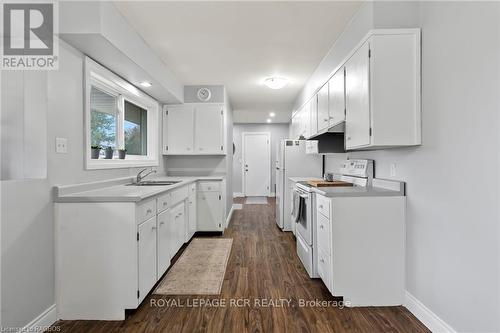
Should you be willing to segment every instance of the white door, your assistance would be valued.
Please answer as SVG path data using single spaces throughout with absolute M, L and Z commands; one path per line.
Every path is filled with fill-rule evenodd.
M 369 43 L 366 41 L 346 63 L 346 112 L 346 149 L 370 145 L 370 117 L 369 84 Z
M 222 205 L 221 196 L 220 192 L 216 191 L 208 192 L 198 192 L 196 201 L 197 207 L 197 231 L 222 231 Z
M 318 100 L 317 101 L 317 121 L 318 131 L 321 131 L 329 127 L 329 106 L 328 95 L 329 85 L 327 82 L 320 90 L 317 95 Z
M 330 126 L 337 124 L 345 120 L 345 91 L 344 72 L 344 68 L 342 67 L 332 77 L 329 82 L 329 122 Z
M 143 300 L 157 280 L 157 272 L 156 268 L 157 262 L 156 258 L 157 252 L 156 242 L 157 240 L 157 235 L 156 216 L 139 225 L 138 230 L 138 252 L 139 292 L 139 302 Z
M 170 265 L 171 256 L 170 249 L 170 239 L 169 228 L 168 226 L 170 222 L 170 211 L 166 210 L 158 214 L 157 221 L 158 228 L 157 229 L 157 279 L 159 279 L 167 269 Z
M 243 190 L 245 196 L 270 196 L 270 183 L 271 179 L 270 172 L 271 168 L 270 145 L 270 133 L 254 133 L 244 132 L 242 135 L 243 148 L 242 152 L 243 168 Z
M 172 107 L 168 106 L 164 113 L 163 150 L 164 154 L 193 154 L 193 145 L 194 135 L 193 131 L 194 121 L 194 108 L 191 106 L 178 106 Z
M 195 150 L 196 154 L 223 154 L 223 110 L 221 105 L 203 105 L 196 107 L 195 116 Z

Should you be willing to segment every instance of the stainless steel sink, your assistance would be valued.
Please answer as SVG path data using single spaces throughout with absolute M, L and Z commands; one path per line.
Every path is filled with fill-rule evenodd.
M 126 184 L 129 186 L 170 186 L 178 183 L 182 181 L 165 181 L 157 180 L 159 181 L 151 180 L 145 180 L 147 181 L 142 181 L 138 183 Z

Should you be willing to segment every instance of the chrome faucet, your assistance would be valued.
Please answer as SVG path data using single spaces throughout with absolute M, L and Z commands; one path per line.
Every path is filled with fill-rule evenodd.
M 151 168 L 151 169 L 148 173 L 143 176 L 142 173 L 149 169 L 147 168 L 145 168 L 138 172 L 136 179 L 136 183 L 140 183 L 143 179 L 152 173 L 156 173 L 157 171 L 155 169 Z

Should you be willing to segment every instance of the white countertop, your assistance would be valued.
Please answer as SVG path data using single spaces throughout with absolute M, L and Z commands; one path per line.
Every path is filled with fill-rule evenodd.
M 316 177 L 289 177 L 289 180 L 292 182 L 303 182 L 311 180 L 317 181 L 321 181 L 323 179 Z
M 391 190 L 383 188 L 375 187 L 371 187 L 353 186 L 351 187 L 312 187 L 312 191 L 318 194 L 322 195 L 326 197 L 364 197 L 375 196 L 373 197 L 382 196 L 404 196 L 404 194 L 400 191 Z
M 138 202 L 148 198 L 186 185 L 201 180 L 223 181 L 226 177 L 222 176 L 205 176 L 195 177 L 191 176 L 183 177 L 177 177 L 160 176 L 156 177 L 147 177 L 146 180 L 161 180 L 174 181 L 181 180 L 177 184 L 166 186 L 128 186 L 135 177 L 128 177 L 99 182 L 72 185 L 56 186 L 54 192 L 54 201 L 61 203 L 88 202 Z
M 355 186 L 347 186 L 317 187 L 304 185 L 309 189 L 309 192 L 313 192 L 326 197 L 364 197 L 375 196 L 373 197 L 382 196 L 405 196 L 405 186 L 404 182 L 390 180 L 374 179 L 373 186 L 366 187 L 354 185 Z M 322 180 L 314 177 L 289 177 L 290 181 L 297 183 L 298 182 L 305 182 L 308 180 Z

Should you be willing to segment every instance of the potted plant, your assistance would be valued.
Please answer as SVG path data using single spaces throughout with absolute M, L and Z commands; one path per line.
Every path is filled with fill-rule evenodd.
M 107 147 L 105 150 L 105 159 L 112 159 L 113 157 L 113 148 L 111 147 Z
M 118 154 L 118 158 L 121 159 L 125 159 L 126 155 L 126 152 L 127 150 L 123 148 L 121 149 L 119 149 L 117 150 Z
M 94 159 L 98 159 L 100 154 L 100 150 L 103 148 L 97 145 L 92 145 L 91 148 L 91 158 Z

